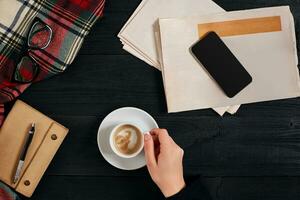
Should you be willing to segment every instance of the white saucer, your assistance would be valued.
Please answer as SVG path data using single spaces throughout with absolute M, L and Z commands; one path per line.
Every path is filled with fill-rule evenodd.
M 109 144 L 109 138 L 111 130 L 117 125 L 123 123 L 132 123 L 138 125 L 139 127 L 144 133 L 154 128 L 158 128 L 157 124 L 153 117 L 146 112 L 140 109 L 132 107 L 125 107 L 116 110 L 107 115 L 104 119 L 100 125 L 97 138 L 98 144 L 99 149 L 101 153 L 105 160 L 115 167 L 124 170 L 135 170 L 143 167 L 146 165 L 144 155 L 144 150 L 139 155 L 134 158 L 130 158 L 128 159 L 119 157 L 114 153 Z

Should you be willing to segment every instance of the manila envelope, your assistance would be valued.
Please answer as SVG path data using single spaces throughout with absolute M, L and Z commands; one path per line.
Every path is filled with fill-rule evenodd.
M 169 112 L 175 112 L 214 107 L 219 107 L 289 98 L 300 97 L 300 85 L 295 33 L 294 20 L 289 8 L 290 7 L 276 7 L 230 12 L 223 14 L 218 14 L 205 16 L 176 19 L 159 19 L 161 46 L 163 54 L 162 59 L 164 67 L 164 78 L 166 98 Z M 253 79 L 252 83 L 233 98 L 228 98 L 206 72 L 201 64 L 196 61 L 190 52 L 190 47 L 209 31 L 216 31 L 221 37 L 224 42 L 238 59 L 250 74 Z

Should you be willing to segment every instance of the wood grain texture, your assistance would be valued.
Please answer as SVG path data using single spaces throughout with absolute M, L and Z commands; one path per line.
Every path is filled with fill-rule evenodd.
M 91 32 L 86 39 L 82 49 L 72 65 L 61 75 L 34 85 L 27 90 L 20 98 L 24 101 L 68 127 L 71 131 L 51 164 L 32 199 L 40 200 L 93 199 L 117 200 L 122 199 L 162 199 L 161 194 L 151 181 L 146 169 L 129 172 L 118 170 L 109 165 L 100 154 L 97 146 L 96 137 L 99 124 L 108 113 L 117 108 L 125 106 L 134 106 L 145 110 L 154 116 L 160 126 L 169 129 L 170 133 L 177 143 L 185 149 L 185 156 L 184 163 L 185 173 L 188 178 L 201 174 L 205 177 L 204 182 L 215 199 L 233 200 L 282 199 L 299 199 L 300 173 L 300 99 L 292 99 L 243 105 L 236 115 L 220 117 L 210 109 L 172 114 L 167 113 L 162 81 L 160 72 L 122 50 L 121 44 L 116 36 L 123 25 L 140 2 L 140 0 L 107 0 L 105 14 L 102 20 L 96 23 Z M 218 4 L 228 11 L 233 10 L 284 5 L 290 5 L 295 18 L 298 50 L 299 50 L 300 6 L 300 0 L 215 0 Z
M 162 200 L 164 199 L 157 187 L 150 181 L 149 177 L 124 177 L 120 176 L 116 177 L 95 176 L 91 177 L 87 176 L 83 177 L 79 176 L 70 176 L 66 177 L 60 176 L 45 176 L 44 180 L 40 183 L 43 185 L 47 185 L 49 187 L 39 187 L 33 199 L 45 199 L 80 200 L 84 199 L 95 200 L 136 200 L 141 199 Z M 238 178 L 234 177 L 216 178 L 208 177 L 202 179 L 203 184 L 206 186 L 211 194 L 213 200 L 234 200 L 232 199 L 255 200 L 261 199 L 268 200 L 295 200 L 300 198 L 299 192 L 300 180 L 296 177 L 242 177 Z

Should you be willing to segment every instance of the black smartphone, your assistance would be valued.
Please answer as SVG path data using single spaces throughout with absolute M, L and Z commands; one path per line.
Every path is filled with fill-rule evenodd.
M 221 39 L 215 32 L 210 32 L 191 47 L 191 51 L 194 56 L 203 66 L 206 70 L 217 83 L 228 97 L 232 98 L 252 82 L 252 78 L 250 74 L 246 70 L 239 61 Z

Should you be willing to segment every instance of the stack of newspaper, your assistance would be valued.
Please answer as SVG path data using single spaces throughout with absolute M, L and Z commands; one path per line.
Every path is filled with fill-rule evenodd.
M 213 108 L 218 114 L 222 115 L 226 112 L 233 114 L 238 110 L 240 104 L 294 97 L 300 96 L 300 84 L 297 63 L 296 41 L 293 18 L 288 7 L 282 7 L 230 12 L 225 11 L 211 0 L 143 0 L 124 26 L 118 35 L 123 45 L 123 49 L 157 69 L 162 71 L 166 97 L 169 112 L 176 112 L 208 108 Z M 218 32 L 224 41 L 253 77 L 253 83 L 234 98 L 226 97 L 206 72 L 193 57 L 189 51 L 190 46 L 196 42 L 205 31 L 213 31 Z M 276 30 L 268 31 L 258 30 L 222 35 L 222 31 L 233 32 L 237 29 L 241 19 L 249 19 L 249 27 L 255 29 L 260 25 L 270 24 L 270 19 L 281 26 Z M 273 84 L 276 77 L 281 85 Z M 214 24 L 216 22 L 227 22 L 234 22 Z M 274 77 L 270 74 L 278 74 Z

